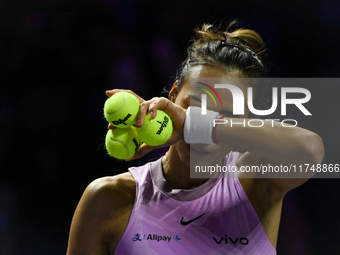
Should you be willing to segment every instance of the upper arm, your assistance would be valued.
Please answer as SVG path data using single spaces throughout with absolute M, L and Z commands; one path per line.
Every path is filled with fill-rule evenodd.
M 122 180 L 116 177 L 105 177 L 93 181 L 85 190 L 79 202 L 73 217 L 70 230 L 69 240 L 67 254 L 70 255 L 84 255 L 88 254 L 99 255 L 109 254 L 110 242 L 114 242 L 118 243 L 119 240 L 109 240 L 109 237 L 115 237 L 115 231 L 119 234 L 121 229 L 117 223 L 117 218 L 119 218 L 119 212 L 130 205 L 134 201 L 133 192 L 129 190 Z
M 285 158 L 285 155 L 282 155 L 282 162 L 277 162 L 265 157 L 261 157 L 253 153 L 246 152 L 239 158 L 238 163 L 239 166 L 256 166 L 259 171 L 261 165 L 260 173 L 247 173 L 241 174 L 240 178 L 263 178 L 265 182 L 268 182 L 268 185 L 272 185 L 278 192 L 284 194 L 293 189 L 301 185 L 311 178 L 314 174 L 313 172 L 297 171 L 293 172 L 292 168 L 299 169 L 298 167 L 307 164 L 311 165 L 322 163 L 324 155 L 324 149 L 322 140 L 316 133 L 309 132 L 309 136 L 301 143 L 300 148 L 301 155 L 290 158 Z M 281 171 L 277 172 L 272 172 L 268 171 L 264 173 L 263 171 L 265 166 L 270 170 L 269 165 L 273 169 L 276 165 L 279 169 L 283 169 L 285 166 L 285 170 L 290 169 L 290 172 Z
M 261 164 L 265 165 L 278 166 L 285 166 L 287 171 L 289 169 L 288 173 L 277 174 L 272 176 L 275 178 L 269 178 L 268 182 L 278 187 L 278 189 L 286 193 L 291 190 L 301 185 L 314 176 L 314 172 L 309 171 L 305 172 L 305 164 L 312 165 L 321 164 L 323 160 L 324 156 L 324 146 L 321 137 L 316 134 L 312 132 L 309 132 L 300 147 L 301 154 L 300 157 L 297 157 L 284 163 L 276 162 L 269 159 L 263 158 L 261 160 Z M 301 169 L 301 171 L 298 170 Z

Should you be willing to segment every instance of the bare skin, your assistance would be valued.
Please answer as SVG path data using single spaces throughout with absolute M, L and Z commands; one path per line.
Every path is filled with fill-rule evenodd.
M 133 208 L 136 190 L 135 181 L 129 171 L 116 176 L 100 178 L 91 183 L 86 189 L 77 207 L 72 221 L 67 255 L 79 254 L 91 254 L 102 255 L 113 254 L 126 228 Z M 269 129 L 269 127 L 254 130 L 236 129 L 228 129 L 223 124 L 216 128 L 216 140 L 220 143 L 216 145 L 198 145 L 193 148 L 198 158 L 209 157 L 212 153 L 216 154 L 220 153 L 221 158 L 234 147 L 241 145 L 247 152 L 240 156 L 237 163 L 239 167 L 244 166 L 257 165 L 269 163 L 273 164 L 292 164 L 307 163 L 314 164 L 322 162 L 324 151 L 321 138 L 314 133 L 298 127 L 289 129 Z M 164 176 L 172 188 L 188 189 L 196 187 L 204 183 L 208 179 L 190 179 L 189 163 L 190 159 L 190 146 L 183 141 L 183 125 L 185 118 L 185 111 L 190 105 L 189 85 L 185 83 L 179 92 L 174 84 L 169 96 L 170 100 L 163 98 L 156 98 L 146 101 L 138 97 L 141 103 L 141 107 L 138 117 L 137 126 L 142 125 L 145 114 L 150 111 L 152 117 L 158 108 L 169 114 L 174 123 L 174 134 L 165 146 L 171 145 L 166 157 L 169 164 L 165 164 L 164 157 L 162 157 Z M 283 198 L 288 191 L 304 183 L 308 179 L 270 179 L 246 178 L 240 177 L 240 181 L 260 220 L 270 242 L 276 248 Z M 216 68 L 201 66 L 194 69 L 191 73 L 191 77 L 222 77 L 227 76 L 224 72 Z M 158 148 L 143 145 L 141 150 L 134 158 L 141 157 L 152 150 Z M 232 104 L 226 104 L 224 109 L 211 109 L 217 111 L 230 111 Z M 107 92 L 109 97 L 119 90 L 114 90 Z

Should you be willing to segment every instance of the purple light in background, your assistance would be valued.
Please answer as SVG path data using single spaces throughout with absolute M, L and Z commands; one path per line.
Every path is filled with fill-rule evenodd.
M 26 23 L 29 28 L 34 29 L 39 29 L 46 25 L 47 21 L 47 14 L 42 12 L 33 12 L 35 13 L 28 14 L 26 18 Z
M 159 72 L 161 72 L 164 79 L 166 79 L 175 73 L 178 64 L 178 60 L 179 58 L 176 51 L 175 51 L 170 38 L 166 36 L 159 36 L 155 42 L 153 44 L 153 50 L 152 52 L 153 58 L 155 62 L 159 69 Z
M 127 56 L 120 59 L 111 67 L 108 78 L 108 88 L 113 89 L 113 88 L 130 89 L 137 93 L 137 94 L 142 95 L 142 93 L 147 91 L 146 84 L 148 84 L 144 81 L 142 68 L 134 56 Z
M 319 0 L 319 11 L 320 19 L 324 22 L 329 25 L 336 25 L 333 23 L 340 23 L 340 14 L 339 16 L 340 8 L 340 2 L 336 0 Z
M 154 53 L 157 58 L 161 60 L 169 59 L 171 58 L 171 54 L 172 50 L 171 44 L 169 40 L 164 38 L 160 38 L 154 45 Z

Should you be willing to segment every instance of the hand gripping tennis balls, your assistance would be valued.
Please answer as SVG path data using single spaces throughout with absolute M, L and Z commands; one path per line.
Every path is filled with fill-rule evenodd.
M 173 130 L 172 121 L 168 115 L 163 111 L 159 110 L 157 110 L 157 116 L 153 119 L 152 120 L 149 113 L 148 113 L 145 118 L 143 125 L 139 128 L 136 128 L 138 134 L 140 139 L 146 144 L 148 145 L 155 146 L 163 144 L 171 137 Z
M 107 121 L 111 123 L 114 126 L 120 128 L 126 128 L 132 126 L 135 122 L 137 114 L 139 110 L 139 101 L 135 96 L 130 93 L 126 92 L 117 92 L 112 96 L 107 99 L 104 105 L 104 115 Z
M 105 141 L 106 148 L 109 155 L 118 159 L 128 159 L 133 157 L 137 153 L 139 149 L 141 144 L 141 140 L 139 138 L 135 127 L 130 127 L 125 129 L 121 129 L 117 128 L 108 130 Z

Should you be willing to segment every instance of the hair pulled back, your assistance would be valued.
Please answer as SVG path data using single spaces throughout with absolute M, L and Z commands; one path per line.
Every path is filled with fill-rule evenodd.
M 210 24 L 205 24 L 200 28 L 195 30 L 196 33 L 189 46 L 187 52 L 188 56 L 182 64 L 177 73 L 176 79 L 178 83 L 179 88 L 186 77 L 187 78 L 190 73 L 191 68 L 198 65 L 206 65 L 213 66 L 224 69 L 228 74 L 237 71 L 241 77 L 250 78 L 261 77 L 265 77 L 267 72 L 265 65 L 265 48 L 263 40 L 258 33 L 250 29 L 238 29 L 231 32 L 231 28 L 237 23 L 233 20 L 225 30 L 220 27 L 215 28 Z

